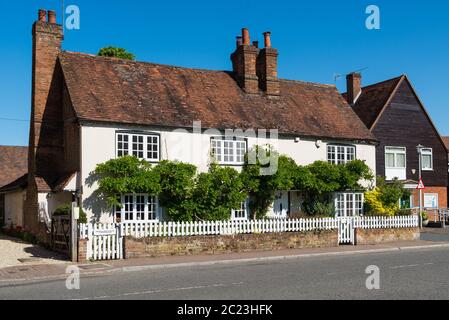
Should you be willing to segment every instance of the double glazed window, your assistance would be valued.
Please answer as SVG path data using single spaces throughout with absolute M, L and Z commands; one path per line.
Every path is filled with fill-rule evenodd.
M 329 163 L 336 164 L 345 164 L 356 159 L 356 149 L 354 146 L 334 145 L 328 145 L 327 148 L 327 159 Z
M 386 167 L 388 169 L 405 169 L 406 167 L 406 148 L 400 147 L 386 147 L 385 155 Z
M 423 148 L 422 150 L 421 148 L 422 166 L 422 170 L 433 170 L 433 150 L 430 148 Z
M 160 159 L 160 152 L 159 147 L 160 143 L 160 139 L 159 135 L 142 134 L 126 133 L 117 133 L 117 147 L 116 149 L 117 157 L 120 157 L 129 155 L 134 156 L 142 160 L 146 160 L 152 162 L 158 162 Z
M 211 147 L 212 155 L 216 161 L 220 164 L 227 165 L 244 165 L 245 156 L 247 149 L 247 144 L 245 140 L 229 140 L 222 138 L 213 138 L 211 141 Z
M 157 198 L 155 197 L 144 194 L 129 194 L 121 196 L 121 202 L 122 206 L 118 213 L 121 218 L 121 221 L 152 221 L 158 219 L 157 213 L 158 207 L 157 202 Z
M 335 197 L 335 201 L 336 217 L 346 217 L 359 216 L 363 214 L 364 197 L 363 193 L 338 193 Z

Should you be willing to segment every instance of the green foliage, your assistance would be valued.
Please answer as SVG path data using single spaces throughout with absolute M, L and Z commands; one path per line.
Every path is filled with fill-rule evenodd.
M 192 199 L 195 188 L 195 177 L 197 173 L 197 168 L 193 165 L 176 162 L 163 161 L 154 168 L 154 169 L 159 177 L 159 181 L 161 192 L 159 195 L 159 200 L 161 205 L 166 208 L 168 216 L 169 215 L 173 221 L 191 221 L 195 220 L 193 204 L 193 199 Z
M 208 173 L 201 173 L 196 180 L 196 187 L 194 193 L 193 201 L 195 205 L 195 213 L 196 217 L 202 220 L 215 221 L 213 220 L 221 221 L 230 219 L 230 214 L 233 209 L 240 208 L 241 203 L 247 199 L 248 195 L 244 190 L 244 184 L 239 174 L 235 169 L 227 167 L 220 167 L 216 165 L 212 165 Z
M 94 174 L 99 177 L 99 190 L 102 195 L 110 206 L 121 206 L 119 199 L 122 194 L 143 193 L 151 195 L 158 195 L 161 191 L 160 178 L 158 170 L 152 170 L 151 164 L 143 160 L 130 156 L 126 156 L 117 159 L 113 159 L 97 166 Z
M 339 165 L 331 164 L 327 162 L 319 161 L 307 166 L 300 166 L 296 164 L 294 160 L 284 155 L 280 155 L 269 146 L 262 147 L 257 146 L 250 151 L 242 173 L 244 182 L 251 196 L 250 208 L 256 218 L 264 218 L 269 208 L 273 202 L 277 191 L 299 190 L 302 191 L 305 197 L 304 207 L 306 212 L 311 215 L 332 215 L 334 212 L 333 205 L 325 196 L 332 192 L 352 190 L 363 191 L 366 189 L 359 184 L 361 180 L 372 181 L 373 177 L 370 169 L 364 161 L 356 160 L 343 165 Z M 278 171 L 273 171 L 272 175 L 261 175 L 261 169 L 268 166 L 261 165 L 259 160 L 254 164 L 248 164 L 248 159 L 260 158 L 260 154 L 266 154 L 271 161 L 277 163 L 277 167 L 271 163 L 271 167 L 276 167 Z M 257 153 L 259 157 L 255 157 Z
M 73 206 L 69 203 L 58 206 L 52 216 L 70 216 L 72 207 Z M 80 208 L 80 214 L 79 218 L 78 223 L 84 224 L 88 222 L 86 213 L 84 212 L 82 208 Z
M 128 60 L 135 60 L 135 55 L 126 51 L 126 50 L 122 48 L 112 47 L 107 47 L 100 49 L 97 56 L 112 57 Z
M 122 194 L 142 193 L 158 196 L 161 206 L 165 208 L 170 219 L 174 221 L 223 220 L 230 219 L 231 211 L 240 207 L 241 203 L 249 197 L 251 215 L 255 218 L 264 218 L 273 202 L 277 191 L 301 190 L 306 196 L 306 206 L 309 214 L 327 216 L 333 214 L 333 206 L 325 196 L 330 192 L 352 190 L 364 190 L 359 184 L 361 179 L 369 180 L 372 176 L 368 166 L 362 161 L 356 161 L 343 165 L 335 165 L 324 162 L 316 162 L 308 166 L 298 166 L 293 159 L 279 154 L 269 146 L 260 147 L 256 145 L 248 154 L 241 174 L 232 168 L 211 164 L 209 172 L 198 174 L 194 165 L 168 161 L 163 161 L 153 167 L 148 162 L 129 156 L 114 159 L 99 165 L 93 173 L 98 181 L 100 195 L 105 199 L 110 206 L 121 206 L 119 199 Z
M 327 199 L 319 200 L 320 199 L 316 199 L 309 201 L 305 201 L 303 205 L 305 211 L 308 215 L 316 217 L 318 216 L 323 217 L 331 217 L 335 216 L 335 207 L 333 203 Z
M 399 215 L 404 212 L 400 208 L 399 204 L 399 200 L 405 197 L 410 196 L 410 191 L 406 190 L 401 182 L 397 180 L 390 183 L 386 183 L 384 179 L 379 177 L 378 179 L 377 186 L 375 189 L 365 194 L 365 213 L 368 215 L 392 216 Z

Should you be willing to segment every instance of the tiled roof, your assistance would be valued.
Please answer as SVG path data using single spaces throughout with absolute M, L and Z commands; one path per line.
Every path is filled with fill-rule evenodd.
M 192 69 L 94 56 L 76 53 L 62 52 L 59 57 L 65 79 L 76 115 L 80 120 L 171 127 L 182 127 L 191 128 L 194 121 L 202 121 L 202 128 L 231 129 L 279 129 L 280 134 L 287 134 L 325 138 L 359 140 L 376 140 L 339 93 L 335 86 L 323 85 L 287 80 L 280 80 L 281 98 L 271 98 L 261 95 L 248 95 L 241 90 L 229 72 Z
M 368 86 L 362 88 L 362 92 L 360 96 L 353 107 L 353 109 L 368 128 L 371 129 L 386 104 L 393 93 L 398 84 L 403 80 L 405 76 L 403 76 L 392 79 Z M 346 98 L 347 94 L 343 94 L 344 98 Z
M 0 188 L 9 184 L 20 178 L 25 175 L 28 171 L 28 147 L 20 147 L 0 146 Z

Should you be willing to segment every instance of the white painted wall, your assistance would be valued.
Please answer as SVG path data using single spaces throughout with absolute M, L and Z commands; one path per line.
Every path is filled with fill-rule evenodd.
M 15 227 L 23 227 L 24 204 L 25 196 L 25 191 L 21 190 L 10 192 L 5 194 L 5 226 L 9 227 L 9 226 L 13 225 Z
M 96 218 L 103 222 L 112 222 L 114 218 L 111 213 L 95 192 L 98 186 L 91 178 L 91 174 L 95 169 L 97 164 L 116 158 L 116 130 L 131 130 L 131 127 L 94 126 L 84 125 L 81 129 L 81 178 L 79 182 L 83 188 L 83 204 L 89 220 Z M 151 129 L 147 127 L 137 128 L 133 127 L 132 130 L 140 130 L 150 133 L 158 133 L 161 137 L 161 160 L 176 160 L 196 165 L 201 172 L 207 171 L 210 161 L 210 137 L 223 134 L 217 131 L 209 131 L 205 133 L 188 133 L 184 130 L 171 130 Z M 289 156 L 301 165 L 307 165 L 319 160 L 326 161 L 327 155 L 326 143 L 338 143 L 338 141 L 323 141 L 321 147 L 317 147 L 315 139 L 302 139 L 296 143 L 294 138 L 281 137 L 280 139 L 272 140 L 265 138 L 248 138 L 248 150 L 257 145 L 270 144 L 281 153 Z M 365 161 L 375 174 L 376 147 L 372 145 L 356 144 L 357 158 Z

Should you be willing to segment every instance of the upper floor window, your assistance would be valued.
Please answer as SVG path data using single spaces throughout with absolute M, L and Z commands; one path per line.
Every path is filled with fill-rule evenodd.
M 245 156 L 247 151 L 247 142 L 244 140 L 232 140 L 221 138 L 213 138 L 211 141 L 211 145 L 212 155 L 216 161 L 220 164 L 227 165 L 243 165 L 245 160 Z
M 422 170 L 433 170 L 433 150 L 430 148 L 423 148 L 422 150 L 421 148 L 422 166 Z
M 385 152 L 386 169 L 405 169 L 406 167 L 406 148 L 400 147 L 386 147 Z
M 117 157 L 120 157 L 129 155 L 134 156 L 140 159 L 145 160 L 152 162 L 158 162 L 160 159 L 160 139 L 159 135 L 149 134 L 121 133 L 117 133 L 117 146 L 116 151 Z
M 336 164 L 345 164 L 356 159 L 356 149 L 354 146 L 334 145 L 328 145 L 327 150 L 327 159 L 329 163 Z
M 122 222 L 129 221 L 151 221 L 159 219 L 157 213 L 158 207 L 158 203 L 156 197 L 145 194 L 127 194 L 121 196 L 121 209 L 119 209 L 117 213 L 120 218 Z

